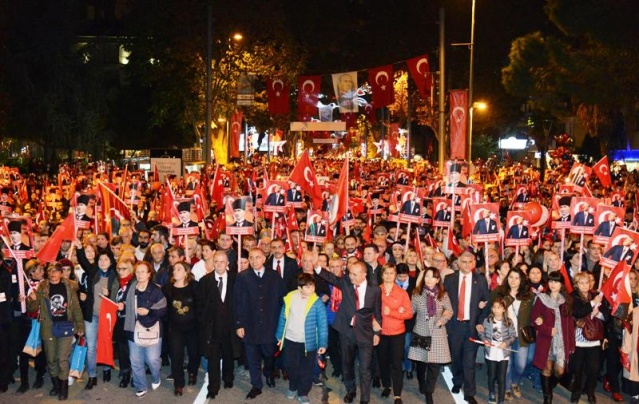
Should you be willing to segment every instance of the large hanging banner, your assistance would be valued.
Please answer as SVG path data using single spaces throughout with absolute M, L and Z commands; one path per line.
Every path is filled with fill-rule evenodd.
M 465 159 L 466 147 L 467 115 L 468 107 L 468 99 L 467 90 L 451 90 L 450 95 L 450 157 L 454 159 Z
M 346 72 L 334 74 L 332 76 L 333 84 L 337 101 L 340 109 L 340 113 L 358 113 L 357 98 L 357 93 L 358 89 L 357 80 L 357 71 L 352 72 Z

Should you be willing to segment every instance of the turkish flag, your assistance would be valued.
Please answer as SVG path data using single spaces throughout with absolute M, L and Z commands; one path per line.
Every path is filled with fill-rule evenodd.
M 240 139 L 243 117 L 243 113 L 240 111 L 236 111 L 232 116 L 231 120 L 230 131 L 230 157 L 240 157 L 239 148 Z
M 272 115 L 279 115 L 288 114 L 290 111 L 290 85 L 285 83 L 280 79 L 267 79 L 267 92 L 269 113 Z
M 110 235 L 112 230 L 111 220 L 115 215 L 120 220 L 124 219 L 131 220 L 130 212 L 128 207 L 124 201 L 112 191 L 110 187 L 101 182 L 98 182 L 100 195 L 102 203 L 103 222 L 102 231 L 107 231 Z
M 369 77 L 368 81 L 372 91 L 372 103 L 374 108 L 377 109 L 387 106 L 394 103 L 393 68 L 392 64 L 367 70 Z
M 629 292 L 628 274 L 630 270 L 630 266 L 622 259 L 615 267 L 606 281 L 601 287 L 601 291 L 613 308 L 611 312 L 614 315 L 619 305 L 625 303 L 631 303 L 631 296 Z
M 431 97 L 431 91 L 433 83 L 429 65 L 428 55 L 423 55 L 408 60 L 406 61 L 410 74 L 413 79 L 422 98 L 426 99 Z
M 466 137 L 467 125 L 468 97 L 467 90 L 450 90 L 450 157 L 453 159 L 457 159 L 464 160 L 466 152 Z
M 317 182 L 317 175 L 308 155 L 306 149 L 301 156 L 297 164 L 289 176 L 289 180 L 299 184 L 302 189 L 312 197 L 314 204 L 318 203 L 321 204 L 322 200 L 322 191 Z
M 216 208 L 219 210 L 223 208 L 223 196 L 224 188 L 219 165 L 217 164 L 212 183 L 210 186 L 211 190 L 210 191 L 211 197 L 216 203 Z
M 604 156 L 601 160 L 596 163 L 592 168 L 595 173 L 604 187 L 608 187 L 611 186 L 612 179 L 611 178 L 608 157 Z
M 198 221 L 202 221 L 205 216 L 205 209 L 208 205 L 205 198 L 204 194 L 202 191 L 202 186 L 198 183 L 194 192 L 193 196 L 195 207 L 195 212 L 198 217 Z
M 167 177 L 167 179 L 165 182 L 164 189 L 162 196 L 162 207 L 160 211 L 160 221 L 166 222 L 170 222 L 173 216 L 178 216 L 177 209 L 175 203 L 175 198 L 172 189 Z
M 321 84 L 321 76 L 300 76 L 298 79 L 298 119 L 301 121 L 310 121 L 311 118 L 318 115 L 318 109 L 317 105 Z
M 52 262 L 56 261 L 58 253 L 60 249 L 63 240 L 74 240 L 75 236 L 74 215 L 70 213 L 65 219 L 55 230 L 50 238 L 45 243 L 35 256 L 43 262 Z
M 97 363 L 114 367 L 113 354 L 113 332 L 117 319 L 117 311 L 118 307 L 116 303 L 106 297 L 102 297 L 99 316 L 97 342 L 97 354 L 96 361 Z
M 568 274 L 565 264 L 562 264 L 561 269 L 560 267 L 560 272 L 564 280 L 564 284 L 568 293 L 572 293 L 573 289 L 571 280 Z
M 346 156 L 339 176 L 336 189 L 329 212 L 330 222 L 331 226 L 338 222 L 347 213 L 348 203 L 348 186 L 349 182 L 348 175 L 349 167 L 348 156 Z
M 455 256 L 460 256 L 463 252 L 463 250 L 460 245 L 457 239 L 453 233 L 452 229 L 448 229 L 447 244 L 447 249 L 452 252 Z

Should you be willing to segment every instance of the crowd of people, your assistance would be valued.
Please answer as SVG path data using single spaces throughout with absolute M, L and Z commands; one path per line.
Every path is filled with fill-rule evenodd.
M 281 378 L 288 381 L 287 398 L 309 403 L 309 391 L 330 377 L 342 380 L 345 389 L 344 402 L 369 403 L 373 388 L 381 389 L 380 395 L 401 403 L 404 383 L 416 383 L 427 404 L 433 402 L 442 366 L 450 366 L 453 394 L 462 394 L 467 403 L 477 403 L 476 372 L 487 371 L 488 403 L 504 403 L 521 397 L 523 382 L 542 392 L 543 403 L 551 403 L 557 384 L 566 387 L 574 404 L 585 394 L 589 403 L 596 403 L 595 388 L 600 381 L 613 400 L 639 402 L 639 356 L 636 351 L 639 322 L 639 261 L 618 258 L 628 264 L 629 301 L 610 300 L 603 292 L 618 270 L 601 264 L 605 246 L 591 234 L 570 232 L 570 226 L 558 229 L 543 225 L 531 232 L 530 242 L 509 246 L 502 241 L 479 243 L 462 229 L 463 214 L 452 214 L 450 230 L 432 225 L 435 214 L 428 191 L 410 200 L 400 215 L 417 215 L 420 219 L 390 221 L 399 211 L 393 201 L 399 171 L 410 174 L 415 193 L 438 176 L 436 169 L 425 166 L 407 170 L 372 161 L 369 165 L 351 162 L 350 196 L 362 202 L 332 224 L 323 242 L 305 241 L 307 213 L 314 201 L 308 195 L 295 207 L 288 208 L 297 225 L 277 232 L 279 213 L 261 212 L 255 171 L 262 168 L 249 166 L 228 170 L 231 190 L 207 186 L 207 181 L 217 182 L 218 172 L 206 171 L 198 179 L 211 191 L 247 195 L 256 205 L 252 232 L 235 233 L 217 219 L 226 215 L 217 195 L 211 195 L 207 217 L 196 221 L 196 232 L 175 233 L 176 223 L 183 222 L 185 230 L 196 215 L 178 216 L 192 205 L 177 209 L 177 217 L 160 220 L 162 203 L 155 203 L 167 186 L 181 194 L 180 177 L 159 185 L 143 184 L 128 219 L 113 216 L 108 232 L 94 226 L 76 227 L 72 237 L 56 235 L 69 209 L 78 218 L 78 205 L 90 205 L 91 173 L 84 173 L 84 184 L 75 183 L 71 194 L 40 210 L 41 178 L 26 178 L 4 189 L 5 217 L 29 218 L 33 226 L 26 231 L 33 254 L 23 258 L 6 245 L 0 272 L 0 392 L 6 392 L 19 370 L 18 394 L 43 387 L 46 373 L 51 377 L 50 395 L 65 401 L 76 378 L 70 375 L 71 352 L 81 339 L 86 341 L 86 391 L 97 387 L 101 365 L 103 383 L 111 383 L 113 368 L 98 360 L 100 345 L 106 343 L 100 333 L 101 309 L 107 298 L 117 306 L 117 318 L 108 344 L 115 346 L 119 388 L 132 387 L 139 398 L 161 386 L 160 368 L 169 365 L 175 396 L 182 396 L 186 385 L 197 385 L 199 368 L 207 372 L 207 398 L 215 399 L 221 388 L 233 388 L 238 371 L 249 376 L 251 387 L 246 399 L 254 399 Z M 513 166 L 497 171 L 479 170 L 474 180 L 456 177 L 454 188 L 483 186 L 482 202 L 498 202 L 500 217 L 490 219 L 504 223 L 514 203 L 526 203 L 513 191 L 525 184 L 526 197 L 552 208 L 552 201 L 562 182 L 560 175 L 540 184 L 538 171 L 530 167 Z M 616 172 L 612 189 L 623 192 L 626 220 L 616 224 L 627 229 L 634 228 L 635 172 Z M 43 350 L 34 357 L 23 351 L 35 320 L 39 322 Z M 315 165 L 326 177 L 337 176 L 341 162 L 315 160 Z M 293 163 L 266 167 L 272 177 L 285 179 Z M 610 192 L 593 177 L 588 178 L 594 196 L 605 198 Z M 55 238 L 60 242 L 53 260 L 42 259 Z M 36 382 L 29 384 L 29 362 L 34 361 Z M 24 275 L 26 284 L 22 293 L 17 280 Z M 626 290 L 614 283 L 615 297 Z M 13 230 L 5 223 L 7 238 Z

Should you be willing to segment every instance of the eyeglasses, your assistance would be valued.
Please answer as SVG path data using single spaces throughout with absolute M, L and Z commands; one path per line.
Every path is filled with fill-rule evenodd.
M 117 270 L 120 271 L 130 270 L 130 268 L 128 267 L 118 267 Z

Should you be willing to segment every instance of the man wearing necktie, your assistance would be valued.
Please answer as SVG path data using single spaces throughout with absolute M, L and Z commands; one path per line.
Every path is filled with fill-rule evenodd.
M 227 271 L 228 259 L 224 252 L 219 251 L 214 254 L 213 262 L 214 271 L 201 278 L 199 284 L 196 308 L 200 322 L 199 324 L 200 348 L 210 364 L 208 368 L 209 380 L 207 398 L 215 398 L 219 391 L 222 380 L 225 388 L 232 388 L 234 379 L 233 368 L 234 357 L 239 357 L 241 352 L 241 344 L 235 332 L 233 313 L 234 292 L 236 275 Z M 221 376 L 219 363 L 222 359 L 222 374 Z
M 476 404 L 475 363 L 478 345 L 469 341 L 469 338 L 478 338 L 478 333 L 483 331 L 482 324 L 488 313 L 487 304 L 489 297 L 488 286 L 485 277 L 478 273 L 473 273 L 476 263 L 476 257 L 470 252 L 463 252 L 458 259 L 460 270 L 444 278 L 444 286 L 449 296 L 453 309 L 452 319 L 446 325 L 452 357 L 451 371 L 453 375 L 453 387 L 452 391 L 455 395 L 460 392 L 463 386 L 464 399 L 471 404 Z

